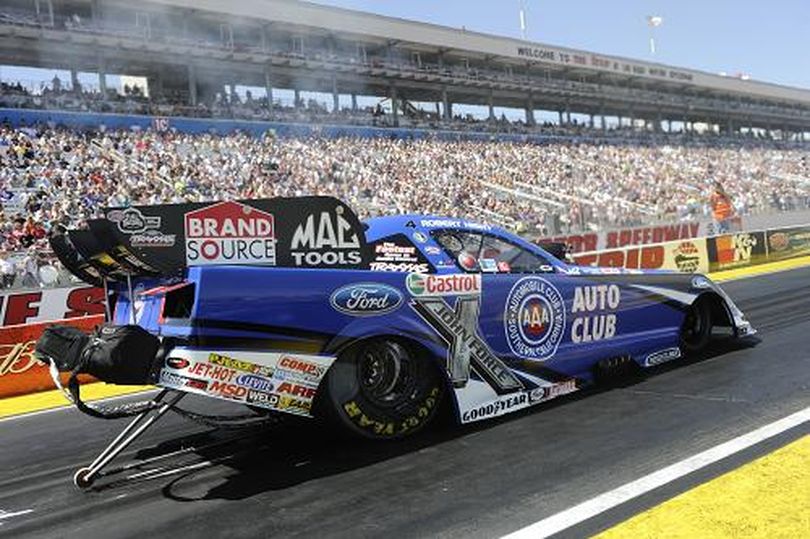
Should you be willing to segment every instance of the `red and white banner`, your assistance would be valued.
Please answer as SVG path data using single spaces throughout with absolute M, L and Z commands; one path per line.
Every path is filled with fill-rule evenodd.
M 104 293 L 102 289 L 84 285 L 77 287 L 5 292 L 0 295 L 0 326 L 5 326 L 80 317 L 91 315 L 99 315 L 104 313 Z
M 711 235 L 714 230 L 714 224 L 710 222 L 693 222 L 684 223 L 620 229 L 608 231 L 567 235 L 540 240 L 540 243 L 547 241 L 554 242 L 564 242 L 571 246 L 573 253 L 579 253 L 626 247 L 661 243 L 671 241 L 691 239 Z

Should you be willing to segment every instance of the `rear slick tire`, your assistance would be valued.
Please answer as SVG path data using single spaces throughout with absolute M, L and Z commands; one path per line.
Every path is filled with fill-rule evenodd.
M 445 392 L 444 382 L 436 367 L 426 353 L 414 345 L 394 339 L 374 339 L 357 344 L 341 354 L 330 369 L 322 388 L 323 394 L 319 404 L 326 418 L 342 430 L 361 437 L 375 440 L 398 439 L 415 433 L 424 428 L 436 415 Z

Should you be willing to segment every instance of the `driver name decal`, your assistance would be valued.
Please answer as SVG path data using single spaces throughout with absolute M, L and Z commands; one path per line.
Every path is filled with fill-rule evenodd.
M 449 343 L 447 359 L 447 370 L 453 385 L 457 388 L 465 387 L 469 380 L 471 366 L 500 394 L 522 389 L 522 384 L 500 359 L 499 360 L 477 333 L 479 306 L 479 298 L 472 296 L 463 296 L 456 299 L 454 310 L 442 299 L 437 297 L 427 297 L 414 299 L 411 304 L 412 308 Z

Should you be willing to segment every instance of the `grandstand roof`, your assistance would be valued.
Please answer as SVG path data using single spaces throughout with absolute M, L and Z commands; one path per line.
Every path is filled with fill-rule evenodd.
M 728 77 L 697 70 L 527 41 L 427 23 L 292 0 L 149 0 L 150 3 L 199 11 L 207 11 L 231 17 L 266 21 L 300 28 L 302 32 L 315 32 L 319 30 L 367 41 L 374 39 L 382 43 L 406 44 L 411 48 L 523 64 L 530 62 L 538 65 L 564 69 L 573 74 L 578 72 L 591 75 L 599 74 L 621 78 L 631 77 L 655 85 L 690 86 L 719 93 L 735 93 L 761 98 L 794 101 L 810 105 L 810 90 L 765 82 Z

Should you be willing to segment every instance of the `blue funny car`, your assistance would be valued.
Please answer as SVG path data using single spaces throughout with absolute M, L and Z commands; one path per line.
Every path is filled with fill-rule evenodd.
M 115 291 L 114 325 L 137 325 L 160 337 L 162 349 L 153 379 L 161 387 L 246 404 L 255 409 L 309 416 L 321 415 L 358 434 L 373 438 L 395 438 L 414 433 L 432 421 L 443 402 L 449 402 L 460 422 L 467 423 L 516 411 L 573 391 L 628 366 L 649 367 L 700 351 L 710 340 L 713 326 L 725 326 L 739 338 L 755 332 L 728 296 L 703 275 L 581 267 L 565 263 L 542 248 L 497 227 L 446 217 L 411 215 L 372 218 L 362 223 L 345 203 L 325 196 L 296 198 L 114 208 L 82 230 L 72 230 L 54 240 L 54 247 L 65 265 L 81 278 Z

